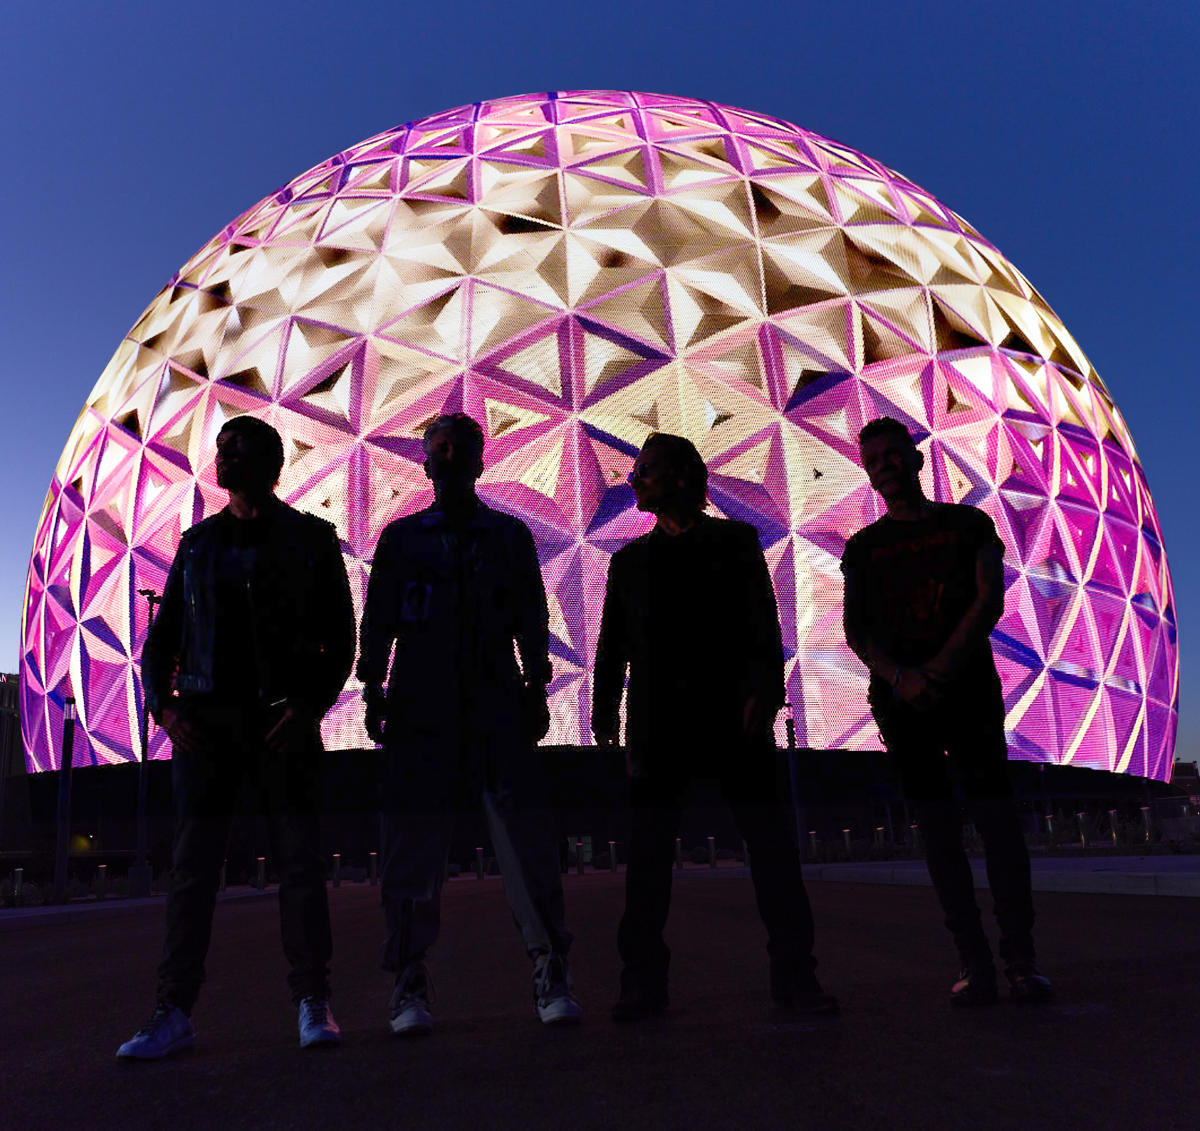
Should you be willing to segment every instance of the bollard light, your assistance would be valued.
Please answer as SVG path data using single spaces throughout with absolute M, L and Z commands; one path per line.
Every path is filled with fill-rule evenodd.
M 675 866 L 677 870 L 682 870 L 683 866 L 683 860 L 681 838 L 676 836 L 675 841 Z
M 482 880 L 484 877 L 484 851 L 482 846 L 477 846 L 475 850 L 476 856 L 476 871 L 477 879 Z
M 848 826 L 842 829 L 844 843 L 845 849 L 849 855 L 851 848 L 851 830 Z
M 23 883 L 23 867 L 15 867 L 13 875 L 13 896 L 14 906 L 19 906 L 20 896 Z
M 1054 837 L 1054 818 L 1052 814 L 1048 813 L 1045 816 L 1046 829 L 1048 837 L 1052 844 Z
M 609 852 L 610 872 L 614 873 L 618 871 L 618 867 L 616 851 L 616 842 L 613 840 L 608 840 Z
M 1080 838 L 1080 843 L 1082 848 L 1088 848 L 1088 840 L 1086 823 L 1087 814 L 1084 810 L 1076 813 L 1077 824 Z
M 584 862 L 583 841 L 578 839 L 575 843 L 576 857 L 576 866 L 577 874 L 581 876 L 584 875 Z
M 816 830 L 809 830 L 808 834 L 810 850 L 812 857 L 815 861 L 818 857 L 818 847 L 817 834 Z
M 1112 843 L 1114 847 L 1118 847 L 1118 811 L 1115 809 L 1111 809 L 1107 812 L 1110 818 L 1110 832 Z
M 97 870 L 97 880 L 96 889 L 97 899 L 103 900 L 106 896 L 107 882 L 107 864 L 99 864 Z
M 256 881 L 256 885 L 259 890 L 265 890 L 266 884 L 266 864 L 265 857 L 257 856 Z
M 875 844 L 881 846 L 884 844 L 884 833 L 885 831 L 884 826 L 875 826 Z
M 715 869 L 717 866 L 717 862 L 715 842 L 715 838 L 711 835 L 706 838 L 707 840 L 709 867 Z
M 378 882 L 378 854 L 375 850 L 369 853 L 369 886 L 377 886 Z
M 1150 806 L 1142 806 L 1141 811 L 1143 819 L 1145 840 L 1148 844 L 1152 838 L 1152 830 L 1153 826 L 1152 819 L 1152 812 Z
M 333 864 L 332 869 L 332 886 L 336 888 L 341 886 L 341 853 L 334 853 L 332 857 Z

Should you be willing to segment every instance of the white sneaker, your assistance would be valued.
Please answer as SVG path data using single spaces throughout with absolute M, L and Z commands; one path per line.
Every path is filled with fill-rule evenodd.
M 331 1012 L 328 999 L 313 995 L 300 1000 L 298 1016 L 299 1039 L 300 1047 L 327 1046 L 335 1046 L 341 1043 L 340 1029 Z
M 564 954 L 543 954 L 536 955 L 533 975 L 535 1008 L 539 1018 L 543 1023 L 551 1025 L 576 1024 L 582 1019 L 582 1009 L 573 994 L 573 983 Z
M 429 1008 L 432 995 L 432 988 L 426 967 L 420 961 L 409 964 L 397 979 L 389 1004 L 389 1025 L 394 1034 L 402 1036 L 417 1036 L 430 1034 L 433 1027 L 433 1019 Z
M 118 1058 L 135 1059 L 152 1059 L 161 1058 L 181 1050 L 193 1047 L 195 1042 L 195 1032 L 189 1017 L 180 1009 L 167 1003 L 159 1003 L 150 1017 L 134 1036 L 119 1047 L 116 1054 Z

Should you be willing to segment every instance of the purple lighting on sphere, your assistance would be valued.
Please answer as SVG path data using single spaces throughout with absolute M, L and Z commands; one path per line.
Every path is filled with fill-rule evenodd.
M 779 601 L 799 745 L 866 750 L 880 741 L 866 707 L 866 673 L 842 642 L 840 556 L 846 537 L 881 513 L 857 460 L 857 429 L 884 413 L 906 422 L 926 455 L 925 487 L 934 498 L 976 504 L 993 518 L 1006 547 L 1006 610 L 992 640 L 1005 692 L 1011 757 L 1168 778 L 1177 721 L 1178 663 L 1173 595 L 1158 519 L 1127 427 L 1100 377 L 1056 315 L 1018 270 L 961 218 L 904 177 L 850 148 L 780 120 L 703 101 L 640 93 L 577 91 L 479 102 L 393 129 L 334 156 L 252 207 L 188 261 L 133 325 L 91 392 L 58 463 L 36 531 L 24 605 L 21 680 L 23 738 L 31 771 L 56 767 L 66 697 L 78 699 L 75 764 L 122 762 L 140 755 L 138 660 L 147 625 L 140 587 L 161 590 L 180 532 L 226 503 L 214 476 L 215 434 L 229 417 L 249 412 L 275 425 L 286 441 L 281 496 L 337 525 L 359 611 L 375 543 L 385 523 L 430 501 L 419 436 L 442 411 L 469 411 L 488 434 L 481 496 L 526 520 L 535 534 L 550 600 L 552 638 L 551 743 L 588 742 L 591 669 L 608 555 L 648 527 L 625 482 L 638 447 L 652 430 L 690 436 L 710 466 L 710 510 L 758 527 Z M 353 680 L 323 724 L 327 746 L 367 746 Z M 170 756 L 165 734 L 152 731 L 150 756 Z

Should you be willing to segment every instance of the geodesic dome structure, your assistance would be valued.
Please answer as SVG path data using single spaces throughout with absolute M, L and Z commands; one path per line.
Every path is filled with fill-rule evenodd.
M 787 678 L 800 744 L 821 748 L 878 746 L 865 698 L 865 671 L 842 642 L 839 558 L 846 537 L 880 512 L 857 461 L 856 430 L 882 413 L 907 422 L 927 456 L 926 487 L 935 498 L 977 504 L 992 516 L 1006 545 L 1006 613 L 992 639 L 1005 688 L 1011 756 L 1168 777 L 1174 739 L 1178 678 L 1173 596 L 1158 520 L 1130 435 L 1104 384 L 1058 318 L 1020 272 L 962 219 L 909 180 L 855 150 L 778 119 L 694 99 L 586 90 L 479 102 L 404 125 L 345 150 L 256 204 L 189 260 L 137 320 L 97 382 L 64 448 L 38 524 L 24 608 L 21 674 L 24 735 L 31 770 L 55 766 L 64 696 L 78 697 L 80 761 L 114 762 L 138 756 L 139 654 L 147 623 L 138 588 L 160 589 L 181 531 L 226 502 L 213 477 L 214 435 L 229 416 L 252 412 L 281 430 L 289 454 L 280 494 L 337 525 L 359 609 L 375 541 L 386 522 L 429 501 L 419 435 L 439 412 L 469 411 L 489 435 L 481 496 L 529 522 L 538 545 L 553 618 L 552 742 L 589 742 L 590 677 L 607 558 L 647 526 L 625 481 L 638 446 L 652 429 L 689 435 L 709 463 L 711 510 L 757 525 L 776 585 L 788 661 Z M 354 682 L 324 722 L 327 745 L 366 745 Z M 153 733 L 151 756 L 170 753 L 165 734 Z

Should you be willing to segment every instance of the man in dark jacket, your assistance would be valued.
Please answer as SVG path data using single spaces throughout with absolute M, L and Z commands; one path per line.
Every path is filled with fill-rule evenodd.
M 331 939 L 324 866 L 319 850 L 320 720 L 337 699 L 352 665 L 356 634 L 353 607 L 336 531 L 329 522 L 291 509 L 273 494 L 283 463 L 282 439 L 272 427 L 254 418 L 240 415 L 226 423 L 217 437 L 216 482 L 229 492 L 229 506 L 184 532 L 167 579 L 160 613 L 146 638 L 142 660 L 144 691 L 152 716 L 171 738 L 176 830 L 167 911 L 167 934 L 158 978 L 157 1005 L 149 1021 L 117 1051 L 123 1058 L 154 1059 L 195 1043 L 190 1014 L 202 983 L 216 895 L 236 794 L 246 780 L 261 796 L 278 872 L 282 935 L 302 1046 L 337 1044 L 341 1036 L 328 1006 Z
M 841 562 L 845 580 L 844 624 L 847 643 L 870 670 L 869 703 L 925 840 L 927 867 L 960 956 L 961 973 L 950 992 L 955 1006 L 987 1005 L 997 1000 L 997 974 L 975 897 L 973 876 L 962 842 L 962 814 L 955 798 L 954 777 L 984 843 L 988 879 L 1001 932 L 1000 949 L 1013 998 L 1026 1003 L 1051 1000 L 1052 986 L 1035 964 L 1030 866 L 1008 775 L 1003 694 L 988 638 L 1004 609 L 1003 545 L 989 516 L 972 506 L 937 503 L 926 498 L 918 476 L 925 460 L 904 424 L 885 416 L 868 423 L 858 435 L 863 469 L 886 505 L 886 514 L 848 539 Z
M 656 516 L 655 529 L 622 548 L 611 558 L 594 672 L 592 727 L 599 746 L 613 747 L 619 742 L 618 710 L 628 668 L 626 754 L 633 819 L 626 880 L 626 908 L 618 931 L 618 946 L 623 965 L 620 997 L 613 1010 L 615 1020 L 636 1020 L 666 1009 L 669 951 L 662 936 L 669 909 L 673 850 L 685 793 L 692 777 L 717 778 L 747 846 L 759 912 L 767 929 L 771 996 L 777 1003 L 815 1013 L 835 1012 L 836 1000 L 822 992 L 814 974 L 812 917 L 780 780 L 772 735 L 773 720 L 784 701 L 783 657 L 774 591 L 757 534 L 752 525 L 705 516 L 707 470 L 694 446 L 682 437 L 654 433 L 644 444 L 630 476 L 639 508 Z
M 547 603 L 532 534 L 521 520 L 483 505 L 474 489 L 483 468 L 483 432 L 475 420 L 459 412 L 437 418 L 424 430 L 425 470 L 435 488 L 433 506 L 390 523 L 383 531 L 374 556 L 365 607 L 358 674 L 365 686 L 368 733 L 385 747 L 382 896 L 387 928 L 381 965 L 397 976 L 389 1005 L 389 1025 L 398 1036 L 428 1033 L 433 1025 L 426 954 L 439 935 L 441 887 L 456 809 L 483 804 L 510 907 L 533 965 L 535 1010 L 546 1024 L 572 1023 L 581 1018 L 566 963 L 571 937 L 564 924 L 562 887 L 537 743 L 549 730 L 546 689 L 551 676 Z

